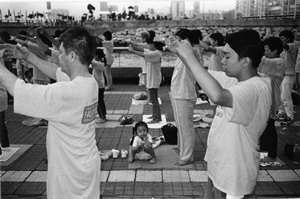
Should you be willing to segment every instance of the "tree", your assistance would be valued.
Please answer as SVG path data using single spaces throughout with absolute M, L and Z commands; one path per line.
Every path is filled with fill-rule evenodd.
M 128 19 L 131 20 L 135 18 L 135 14 L 134 9 L 132 6 L 129 6 L 128 9 L 129 10 L 128 15 Z
M 95 9 L 95 7 L 93 5 L 89 4 L 88 4 L 87 8 L 90 14 L 89 18 L 88 16 L 89 20 L 92 20 L 93 18 L 93 12 Z
M 127 14 L 125 10 L 124 10 L 122 14 L 122 18 L 125 20 L 127 18 Z

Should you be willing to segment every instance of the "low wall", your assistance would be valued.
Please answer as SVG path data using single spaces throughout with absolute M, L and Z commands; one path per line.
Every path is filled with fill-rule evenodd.
M 114 32 L 129 30 L 140 29 L 138 28 L 154 29 L 167 28 L 165 29 L 179 28 L 200 28 L 198 27 L 211 28 L 223 27 L 232 28 L 239 27 L 243 28 L 248 27 L 259 27 L 257 28 L 271 27 L 294 28 L 299 29 L 300 25 L 300 20 L 292 19 L 262 19 L 240 20 L 196 20 L 187 19 L 183 20 L 155 20 L 133 21 L 117 21 L 113 22 L 105 21 L 87 21 L 82 24 L 89 30 L 94 34 L 98 35 L 102 35 L 103 32 L 108 30 Z M 0 31 L 6 30 L 12 35 L 16 35 L 22 30 L 26 30 L 30 27 L 37 27 L 42 24 L 34 24 L 14 23 L 0 22 Z M 70 26 L 43 26 L 52 36 L 57 29 L 62 30 Z
M 117 32 L 127 30 L 131 30 L 141 28 L 153 29 L 157 29 L 161 27 L 168 28 L 172 28 L 179 27 L 183 28 L 214 27 L 229 27 L 227 28 L 236 27 L 243 27 L 241 28 L 250 27 L 273 27 L 296 28 L 300 28 L 300 20 L 292 19 L 253 19 L 251 20 L 155 20 L 133 21 L 118 21 L 114 22 L 102 21 L 96 21 L 94 22 L 88 21 L 84 23 L 84 26 L 92 32 L 97 35 L 101 35 L 103 32 L 108 30 L 112 32 Z

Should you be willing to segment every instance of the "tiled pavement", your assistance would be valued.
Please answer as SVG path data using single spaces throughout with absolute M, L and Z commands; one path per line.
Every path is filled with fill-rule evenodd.
M 207 183 L 206 168 L 206 164 L 203 160 L 205 152 L 208 129 L 195 128 L 196 137 L 195 158 L 194 168 L 189 170 L 185 169 L 135 169 L 137 170 L 128 169 L 127 159 L 120 158 L 103 161 L 101 167 L 101 190 L 103 198 L 165 198 L 203 198 L 205 188 Z M 1 171 L 1 194 L 2 198 L 46 198 L 46 183 L 47 167 L 44 161 L 46 156 L 46 150 L 45 146 L 46 132 L 46 128 L 35 128 L 22 125 L 22 121 L 27 117 L 13 113 L 13 108 L 11 104 L 6 114 L 7 125 L 9 132 L 9 137 L 11 144 L 28 144 L 33 145 L 24 154 L 11 164 L 7 166 L 2 166 Z M 300 143 L 300 106 L 295 106 L 296 115 L 295 120 L 299 122 L 288 128 L 277 127 L 279 137 L 278 146 L 278 157 L 286 164 L 280 167 L 265 167 L 260 169 L 258 182 L 253 193 L 249 198 L 293 198 L 300 197 L 300 165 L 295 165 L 287 158 L 284 155 L 283 149 L 286 143 L 292 144 L 296 142 Z M 116 121 L 121 115 L 128 114 L 133 114 L 136 121 L 141 120 L 143 114 L 149 114 L 151 111 L 151 106 L 147 105 L 131 105 L 131 99 L 134 93 L 138 92 L 142 92 L 144 88 L 131 84 L 121 84 L 115 85 L 114 90 L 105 93 L 105 101 L 107 109 L 109 121 L 98 128 L 96 132 L 97 145 L 99 150 L 118 149 L 128 149 L 128 141 L 132 133 L 132 126 L 122 126 Z M 164 85 L 159 90 L 159 95 L 162 100 L 161 110 L 166 116 L 168 122 L 174 121 L 172 109 L 169 96 L 170 85 Z M 210 107 L 206 104 L 196 106 L 196 110 L 207 113 L 211 111 Z M 151 135 L 162 135 L 161 129 L 151 129 Z

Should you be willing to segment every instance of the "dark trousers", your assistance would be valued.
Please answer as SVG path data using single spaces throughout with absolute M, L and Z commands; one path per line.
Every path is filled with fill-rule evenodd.
M 106 107 L 104 101 L 104 94 L 105 88 L 99 88 L 98 93 L 98 106 L 97 110 L 100 118 L 105 119 L 106 119 Z
M 275 120 L 273 119 L 269 119 L 267 126 L 260 138 L 260 149 L 263 151 L 267 151 L 269 157 L 275 159 L 277 156 L 277 143 L 278 139 L 277 132 L 275 126 Z
M 5 123 L 5 111 L 1 111 L 3 112 L 0 112 L 0 136 L 1 140 L 0 140 L 2 148 L 3 147 L 8 147 L 10 146 L 9 142 L 8 133 Z
M 159 104 L 158 99 L 158 89 L 152 88 L 150 89 L 148 89 L 149 94 L 150 98 L 149 101 L 153 102 L 152 103 L 152 115 L 154 119 L 162 120 L 161 119 L 161 113 Z

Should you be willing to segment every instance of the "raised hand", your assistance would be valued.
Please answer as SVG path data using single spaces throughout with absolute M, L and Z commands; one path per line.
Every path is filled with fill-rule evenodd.
M 194 50 L 190 43 L 191 42 L 189 42 L 186 40 L 184 40 L 178 47 L 177 49 L 176 47 L 176 51 L 178 55 L 181 59 L 185 59 L 189 57 L 189 56 L 194 54 Z
M 26 60 L 28 58 L 29 54 L 29 50 L 25 47 L 23 47 L 16 45 L 13 49 L 13 56 L 14 58 L 22 60 Z
M 12 57 L 12 50 L 14 46 L 15 45 L 7 44 L 0 44 L 0 58 L 9 59 L 13 58 Z

